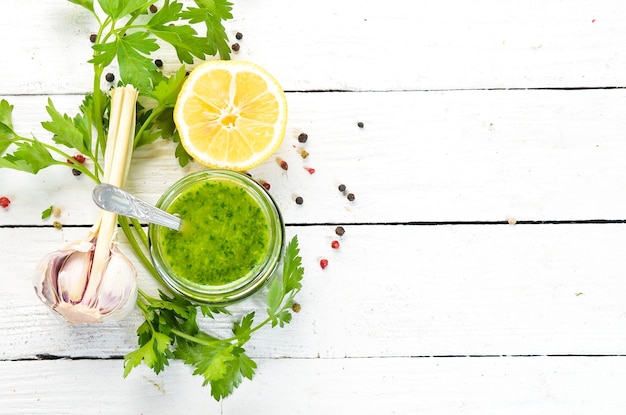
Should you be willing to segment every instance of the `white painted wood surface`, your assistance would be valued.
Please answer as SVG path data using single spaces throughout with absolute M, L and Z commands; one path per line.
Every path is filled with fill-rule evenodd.
M 0 209 L 0 261 L 4 277 L 0 300 L 0 414 L 68 413 L 309 414 L 452 414 L 622 414 L 625 406 L 626 356 L 625 156 L 626 106 L 626 4 L 616 1 L 561 0 L 508 2 L 417 1 L 267 2 L 237 0 L 228 34 L 242 31 L 241 50 L 232 58 L 253 60 L 271 70 L 288 92 L 290 116 L 286 140 L 277 155 L 291 163 L 286 174 L 271 159 L 250 173 L 269 182 L 292 234 L 299 234 L 306 274 L 299 302 L 304 306 L 288 327 L 257 332 L 248 348 L 259 364 L 257 376 L 222 402 L 214 402 L 186 366 L 174 364 L 158 377 L 142 367 L 123 380 L 121 356 L 134 348 L 138 313 L 117 324 L 72 327 L 51 316 L 34 295 L 29 278 L 35 263 L 45 253 L 84 235 L 97 212 L 90 202 L 90 182 L 59 168 L 34 177 L 0 169 L 0 195 L 12 198 L 10 209 Z M 15 127 L 21 134 L 50 139 L 38 124 L 46 119 L 45 102 L 50 94 L 59 109 L 73 114 L 82 94 L 90 88 L 89 41 L 92 23 L 79 7 L 64 1 L 5 0 L 0 3 L 1 65 L 0 96 L 14 104 Z M 199 166 L 179 169 L 166 142 L 137 152 L 128 189 L 153 202 L 171 182 Z M 62 232 L 39 218 L 42 210 L 51 204 L 62 206 Z M 329 248 L 336 223 L 347 229 L 339 251 Z M 298 157 L 296 136 L 307 131 L 309 159 Z M 344 182 L 358 197 L 349 204 L 335 188 Z M 229 328 L 225 320 L 208 326 L 219 333 Z M 261 306 L 253 301 L 238 306 L 237 312 Z M 317 266 L 322 256 L 330 259 L 326 271 Z M 140 271 L 142 286 L 152 286 L 148 276 Z M 295 194 L 304 196 L 304 206 L 293 204 Z M 311 176 L 301 166 L 315 167 Z

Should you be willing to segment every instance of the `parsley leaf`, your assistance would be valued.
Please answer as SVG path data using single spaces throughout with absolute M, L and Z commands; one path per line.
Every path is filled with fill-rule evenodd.
M 112 63 L 116 56 L 117 50 L 117 41 L 114 41 L 106 43 L 97 43 L 92 46 L 94 53 L 92 58 L 87 62 L 104 67 Z
M 20 142 L 16 143 L 17 149 L 11 154 L 7 154 L 0 158 L 0 167 L 10 168 L 34 174 L 38 173 L 42 169 L 58 163 L 52 156 L 46 147 L 39 140 L 33 140 L 29 142 Z
M 41 218 L 43 220 L 48 219 L 51 215 L 53 210 L 53 206 L 51 205 L 50 207 L 42 211 Z
M 57 143 L 65 146 L 69 148 L 73 148 L 84 154 L 90 154 L 91 138 L 91 134 L 88 122 L 86 125 L 86 119 L 79 115 L 74 120 L 65 114 L 61 114 L 56 110 L 50 98 L 46 109 L 52 120 L 41 123 L 44 128 L 54 134 L 53 140 Z
M 151 38 L 148 32 L 136 32 L 117 39 L 116 52 L 119 65 L 120 75 L 125 83 L 129 83 L 135 86 L 141 91 L 145 92 L 151 89 L 153 76 L 157 72 L 156 68 L 151 59 L 148 57 L 149 53 L 156 51 L 159 47 L 155 39 Z
M 228 39 L 221 21 L 224 20 L 232 19 L 232 4 L 226 0 L 194 0 L 199 7 L 191 7 L 182 12 L 182 17 L 189 20 L 189 24 L 204 23 L 206 27 L 206 38 L 211 48 L 209 53 L 212 55 L 219 53 L 221 59 L 229 59 L 230 53 L 230 48 L 227 42 Z
M 117 20 L 127 15 L 135 13 L 139 11 L 143 11 L 157 0 L 98 0 L 98 2 L 105 13 L 115 20 Z
M 302 266 L 302 260 L 300 256 L 300 251 L 298 243 L 297 235 L 292 238 L 292 240 L 287 245 L 285 253 L 285 259 L 283 269 L 283 277 L 285 288 L 285 292 L 288 292 L 301 289 L 301 283 L 304 273 L 304 269 Z
M 94 5 L 93 0 L 67 0 L 70 1 L 72 3 L 79 5 L 94 13 Z
M 251 380 L 257 367 L 256 363 L 245 354 L 245 350 L 240 347 L 234 347 L 231 352 L 233 358 L 226 363 L 226 371 L 220 379 L 210 380 L 211 394 L 217 401 L 231 394 L 235 388 L 237 388 L 242 382 L 242 376 Z
M 175 1 L 171 4 L 169 0 L 166 0 L 157 13 L 152 17 L 148 23 L 149 29 L 154 35 L 165 41 L 174 47 L 179 60 L 184 63 L 193 63 L 193 56 L 203 60 L 207 55 L 213 55 L 210 44 L 205 37 L 199 36 L 196 30 L 190 25 L 169 25 L 168 23 L 178 20 L 181 16 L 182 4 Z
M 159 105 L 163 107 L 174 107 L 179 93 L 186 79 L 186 68 L 182 65 L 177 72 L 168 77 L 163 77 L 155 86 L 149 95 L 158 101 Z
M 0 101 L 0 155 L 2 155 L 10 145 L 15 135 L 13 131 L 12 120 L 12 115 L 13 105 L 11 105 L 4 99 Z
M 158 375 L 169 363 L 169 358 L 174 357 L 169 349 L 172 339 L 163 333 L 152 331 L 150 336 L 140 348 L 127 354 L 124 358 L 124 377 L 128 376 L 132 369 L 142 363 L 153 369 Z M 143 330 L 146 334 L 146 322 L 138 330 Z M 140 336 L 140 339 L 145 339 L 145 337 Z
M 244 316 L 240 322 L 234 322 L 232 332 L 239 339 L 239 343 L 243 343 L 247 342 L 250 338 L 252 325 L 254 318 L 255 312 L 250 312 Z
M 292 299 L 301 290 L 301 281 L 303 277 L 304 271 L 301 258 L 299 255 L 299 249 L 297 236 L 294 236 L 285 249 L 285 255 L 282 276 L 276 276 L 271 283 L 267 296 L 267 312 L 273 327 L 277 325 L 281 327 L 290 322 L 292 318 L 291 312 L 287 309 L 292 306 Z

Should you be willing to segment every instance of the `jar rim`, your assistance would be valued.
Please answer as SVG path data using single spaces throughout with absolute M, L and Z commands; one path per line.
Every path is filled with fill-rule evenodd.
M 156 205 L 160 209 L 167 210 L 169 206 L 189 189 L 197 184 L 209 181 L 226 181 L 244 190 L 261 209 L 266 220 L 269 230 L 269 243 L 263 259 L 245 275 L 229 283 L 218 285 L 207 285 L 194 282 L 176 273 L 165 258 L 162 249 L 160 226 L 150 223 L 148 231 L 151 258 L 154 266 L 165 284 L 176 293 L 190 300 L 208 305 L 221 306 L 227 305 L 240 301 L 258 291 L 275 272 L 281 260 L 284 249 L 285 234 L 283 218 L 274 200 L 263 186 L 246 174 L 234 171 L 217 169 L 198 171 L 185 176 L 169 187 L 161 196 Z

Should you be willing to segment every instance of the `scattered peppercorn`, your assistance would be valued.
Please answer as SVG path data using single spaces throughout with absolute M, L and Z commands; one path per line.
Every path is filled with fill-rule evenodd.
M 53 223 L 53 227 L 60 230 L 61 228 L 62 230 L 62 224 L 58 221 L 54 221 Z
M 338 249 L 340 246 L 340 245 L 339 241 L 335 240 L 334 239 L 331 243 L 331 247 L 334 249 Z
M 357 125 L 359 128 L 364 128 L 364 123 L 362 122 L 358 122 Z
M 295 302 L 292 305 L 292 309 L 295 313 L 299 313 L 301 310 L 301 305 L 299 303 Z
M 155 61 L 154 62 L 157 67 L 160 68 L 163 66 L 163 61 L 160 59 L 155 59 Z
M 9 198 L 4 196 L 2 197 L 0 197 L 0 207 L 5 208 L 7 208 L 10 204 L 11 202 Z
M 53 207 L 52 211 L 52 215 L 57 218 L 61 216 L 61 209 L 57 207 Z
M 243 34 L 241 32 L 237 32 L 235 36 L 235 37 L 237 40 L 241 40 L 243 38 Z
M 269 191 L 271 186 L 270 185 L 269 183 L 264 181 L 260 181 L 260 183 L 265 189 Z
M 328 266 L 328 260 L 326 259 L 321 259 L 320 262 L 320 266 L 323 270 L 324 269 Z
M 81 171 L 77 169 L 73 168 L 72 170 L 72 174 L 75 176 L 79 176 L 81 175 Z
M 76 161 L 81 164 L 84 164 L 86 160 L 86 158 L 84 155 L 80 154 L 77 154 L 71 157 Z
M 95 34 L 91 34 L 89 39 L 91 43 L 95 43 L 97 39 L 97 35 Z
M 354 201 L 355 199 L 355 195 L 352 193 L 348 193 L 347 198 L 350 201 Z
M 105 76 L 106 81 L 109 82 L 113 82 L 115 79 L 115 77 L 113 73 L 107 73 Z
M 338 189 L 340 192 L 344 192 L 346 190 L 346 186 L 344 184 L 340 184 L 338 187 Z
M 295 198 L 295 203 L 299 205 L 302 205 L 303 203 L 303 198 L 300 196 L 299 196 Z
M 233 43 L 231 47 L 232 49 L 232 50 L 236 52 L 240 50 L 240 46 L 239 43 L 234 43 L 234 45 Z
M 309 172 L 309 174 L 313 174 L 315 173 L 315 169 L 310 167 L 305 167 L 303 168 Z
M 300 149 L 299 152 L 300 156 L 304 159 L 305 159 L 310 155 L 309 152 L 303 149 Z
M 300 133 L 298 137 L 298 141 L 301 143 L 305 143 L 307 141 L 308 137 L 309 136 L 305 133 Z
M 156 5 L 152 4 L 149 8 L 150 12 L 155 13 L 157 13 L 158 9 L 158 7 Z
M 288 163 L 284 160 L 279 158 L 278 160 L 277 158 L 278 163 L 281 168 L 282 169 L 286 171 L 287 169 L 288 171 Z
M 343 236 L 345 233 L 345 229 L 341 226 L 337 226 L 335 230 L 335 234 L 339 236 Z

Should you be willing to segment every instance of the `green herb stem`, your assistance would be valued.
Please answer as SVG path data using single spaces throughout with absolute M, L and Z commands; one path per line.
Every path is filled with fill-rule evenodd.
M 98 177 L 82 164 L 77 162 L 70 164 L 66 161 L 55 160 L 54 164 L 66 167 L 71 167 L 76 169 L 90 178 L 97 183 L 99 183 Z M 55 146 L 47 143 L 40 142 L 45 148 L 61 156 L 66 160 L 71 160 L 72 156 Z M 20 141 L 33 143 L 39 140 L 23 137 L 16 137 L 15 141 Z
M 122 215 L 118 216 L 118 221 L 123 231 L 123 232 L 141 263 L 156 281 L 160 284 L 163 289 L 168 290 L 167 286 L 163 280 L 154 267 L 152 263 L 149 258 L 148 258 L 139 244 L 132 231 L 128 222 L 128 218 Z
M 173 328 L 170 332 L 177 336 L 189 341 L 206 346 L 213 347 L 230 343 L 228 339 L 224 340 L 220 339 L 203 339 L 189 334 Z
M 150 246 L 148 237 L 144 231 L 142 226 L 140 222 L 136 219 L 135 218 L 131 218 L 130 220 L 134 230 L 135 230 L 146 249 L 149 250 Z
M 141 125 L 135 135 L 135 146 L 139 141 L 146 130 L 158 116 L 166 107 L 157 106 L 159 107 L 154 108 L 143 123 Z

